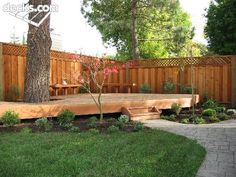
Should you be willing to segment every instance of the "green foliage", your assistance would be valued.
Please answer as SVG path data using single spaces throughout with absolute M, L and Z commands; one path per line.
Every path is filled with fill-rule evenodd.
M 119 131 L 119 127 L 112 125 L 107 128 L 108 133 L 114 133 Z
M 162 116 L 160 118 L 165 120 L 172 121 L 176 121 L 176 116 L 173 114 L 169 116 L 160 115 Z
M 21 129 L 21 133 L 23 134 L 27 134 L 32 133 L 32 129 L 28 127 L 24 127 L 26 128 Z
M 236 28 L 235 23 L 236 25 L 236 0 L 213 0 L 210 4 L 209 9 L 208 7 L 206 18 L 207 16 L 207 23 L 205 28 L 205 32 L 208 39 L 209 45 L 211 51 L 217 54 L 224 55 L 232 55 L 236 54 L 236 33 L 235 35 Z
M 145 83 L 140 86 L 140 93 L 151 93 L 151 88 L 149 84 L 145 82 Z
M 97 117 L 94 116 L 90 117 L 88 122 L 90 123 L 88 123 L 89 127 L 94 128 L 98 127 L 97 126 L 97 121 L 98 121 Z
M 230 119 L 229 118 L 229 116 L 227 114 L 223 113 L 219 113 L 218 115 L 217 113 L 217 118 L 221 120 L 222 121 Z
M 173 111 L 177 114 L 175 115 L 179 115 L 182 109 L 182 108 L 181 104 L 175 103 L 174 102 L 171 106 L 172 111 Z
M 205 109 L 212 108 L 210 109 L 214 109 L 219 106 L 218 105 L 218 104 L 215 100 L 209 99 L 207 101 L 203 103 L 202 107 Z
M 120 128 L 120 129 L 124 129 L 122 128 L 126 125 L 122 122 L 120 121 L 117 121 L 117 123 L 116 121 L 114 125 Z
M 7 111 L 2 115 L 1 119 L 1 123 L 6 126 L 9 127 L 13 127 L 15 125 L 20 123 L 19 114 L 14 111 L 10 110 L 8 111 Z
M 220 122 L 220 120 L 215 116 L 211 116 L 209 119 L 209 121 L 213 123 Z
M 8 101 L 17 101 L 17 99 L 19 99 L 21 92 L 19 87 L 15 85 L 12 85 L 9 90 L 9 92 L 6 99 Z
M 88 93 L 89 88 L 90 89 L 88 84 L 86 83 L 82 86 L 84 87 L 80 87 L 80 91 L 79 89 L 80 93 Z
M 194 116 L 193 122 L 196 124 L 205 124 L 206 122 L 206 120 L 204 118 L 196 116 L 195 118 Z
M 205 110 L 202 112 L 203 117 L 204 116 L 210 116 L 208 117 L 212 116 L 216 116 L 216 111 L 213 109 L 210 108 Z
M 117 122 L 117 119 L 113 118 L 109 118 L 108 120 L 107 118 L 107 122 L 113 123 Z
M 191 86 L 181 85 L 180 88 L 180 92 L 183 94 L 191 94 L 192 92 L 192 87 Z
M 171 81 L 173 80 L 169 79 L 168 80 L 164 82 L 163 87 L 164 93 L 173 93 L 175 90 L 175 84 Z
M 166 1 L 159 0 L 145 1 L 137 0 L 137 26 L 136 33 L 139 39 L 138 44 L 141 58 L 154 58 L 180 56 L 187 43 L 192 37 L 192 31 L 190 18 L 188 14 L 184 12 L 180 5 L 179 1 L 166 0 Z M 128 0 L 104 0 L 100 1 L 88 0 L 83 0 L 81 11 L 91 26 L 95 26 L 100 31 L 104 43 L 111 46 L 116 46 L 118 53 L 117 58 L 123 60 L 132 58 L 132 41 L 131 43 L 132 35 L 131 31 L 132 29 L 132 15 L 131 11 L 132 7 L 132 1 Z
M 94 135 L 96 135 L 100 133 L 98 129 L 92 128 L 88 130 L 88 132 Z
M 126 115 L 121 115 L 118 119 L 118 121 L 124 123 L 122 124 L 127 124 L 129 121 L 129 117 Z
M 80 131 L 80 128 L 75 126 L 73 126 L 69 129 L 67 130 L 72 133 L 76 133 Z
M 180 123 L 187 124 L 191 123 L 190 122 L 188 118 L 185 118 L 181 120 Z
M 226 110 L 227 109 L 223 106 L 219 106 L 215 108 L 216 112 L 219 113 L 224 113 Z
M 37 119 L 35 122 L 35 125 L 41 129 L 45 131 L 50 131 L 51 130 L 53 126 L 52 123 L 49 122 L 47 118 L 39 118 L 41 119 Z
M 134 131 L 140 131 L 144 129 L 144 124 L 141 122 L 136 122 L 134 127 Z
M 57 119 L 60 125 L 62 126 L 70 123 L 74 120 L 75 116 L 75 115 L 72 111 L 65 109 L 67 110 L 63 110 L 62 113 L 61 111 L 57 117 Z

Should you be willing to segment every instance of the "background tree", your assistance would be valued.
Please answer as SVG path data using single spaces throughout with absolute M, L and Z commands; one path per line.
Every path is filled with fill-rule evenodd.
M 217 54 L 227 55 L 229 54 L 231 55 L 236 54 L 236 4 L 236 0 L 213 0 L 210 4 L 206 17 L 207 19 L 207 24 L 205 28 L 205 32 L 209 43 L 209 49 L 213 52 Z
M 28 45 L 27 55 L 26 72 L 25 77 L 24 100 L 26 102 L 31 102 L 35 103 L 40 102 L 49 101 L 50 97 L 49 93 L 50 63 L 50 57 L 51 39 L 49 30 L 50 24 L 50 15 L 38 28 L 30 24 L 29 25 L 27 40 L 27 47 Z M 51 0 L 29 0 L 29 5 L 32 5 L 35 9 L 39 5 L 51 5 Z M 42 12 L 34 18 L 34 22 L 38 22 L 45 16 L 46 12 Z M 35 16 L 37 12 L 31 12 L 29 15 L 29 19 L 31 19 Z
M 100 0 L 96 1 L 90 0 L 83 0 L 83 2 L 81 10 L 91 26 L 96 26 L 102 35 L 102 38 L 105 44 L 115 46 L 117 49 L 118 53 L 117 57 L 122 59 L 139 58 L 138 54 L 142 58 L 151 58 L 175 56 L 179 55 L 188 38 L 190 38 L 192 30 L 188 14 L 183 11 L 178 0 L 104 0 Z

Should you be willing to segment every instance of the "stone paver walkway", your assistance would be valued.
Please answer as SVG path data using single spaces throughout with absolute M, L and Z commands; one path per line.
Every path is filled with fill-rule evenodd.
M 156 128 L 168 131 L 177 134 L 185 136 L 189 138 L 197 140 L 202 146 L 206 148 L 207 152 L 206 158 L 198 172 L 197 177 L 236 177 L 236 120 L 230 120 L 219 123 L 203 125 L 186 125 L 168 121 L 164 120 L 146 120 L 148 121 L 143 121 L 146 125 L 152 128 Z

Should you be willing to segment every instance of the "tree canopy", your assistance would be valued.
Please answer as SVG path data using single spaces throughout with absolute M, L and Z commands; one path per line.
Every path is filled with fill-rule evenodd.
M 83 15 L 91 26 L 95 26 L 100 31 L 103 40 L 106 45 L 116 46 L 118 53 L 116 57 L 126 59 L 132 58 L 132 49 L 133 41 L 132 32 L 135 32 L 137 36 L 137 43 L 141 58 L 152 58 L 167 57 L 180 56 L 185 52 L 184 48 L 193 36 L 193 28 L 188 14 L 183 11 L 178 0 L 105 0 L 83 0 L 83 2 L 81 10 Z M 136 8 L 135 19 L 133 17 L 133 1 L 137 1 Z M 132 29 L 132 21 L 136 19 L 136 30 Z
M 213 52 L 217 54 L 227 55 L 228 54 L 236 54 L 236 4 L 236 0 L 215 0 L 213 1 L 212 1 L 207 12 L 207 24 L 205 28 L 205 32 L 209 43 L 209 49 Z

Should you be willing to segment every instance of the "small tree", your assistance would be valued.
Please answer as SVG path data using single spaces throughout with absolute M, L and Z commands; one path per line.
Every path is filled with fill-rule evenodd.
M 103 119 L 102 98 L 101 100 L 103 87 L 105 83 L 105 82 L 109 75 L 110 75 L 113 73 L 118 73 L 118 67 L 114 66 L 115 62 L 102 59 L 96 59 L 95 61 L 91 61 L 87 63 L 88 62 L 83 62 L 82 64 L 84 67 L 84 71 L 82 71 L 82 74 L 80 71 L 75 73 L 75 77 L 74 79 L 78 81 L 86 91 L 90 94 L 98 109 L 100 114 L 100 121 L 104 120 Z M 91 83 L 94 83 L 95 86 L 98 91 L 98 96 L 96 99 L 95 95 L 92 94 L 91 87 Z

